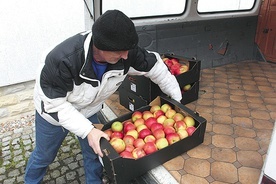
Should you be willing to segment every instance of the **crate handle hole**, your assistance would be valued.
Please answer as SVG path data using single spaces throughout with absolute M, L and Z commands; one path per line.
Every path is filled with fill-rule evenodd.
M 103 149 L 104 154 L 107 156 L 110 154 L 110 151 L 106 149 Z

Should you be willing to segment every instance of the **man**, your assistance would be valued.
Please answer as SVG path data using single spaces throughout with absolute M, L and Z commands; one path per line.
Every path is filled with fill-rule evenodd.
M 84 164 L 86 183 L 96 184 L 101 183 L 102 171 L 102 166 L 97 156 L 103 156 L 99 142 L 101 138 L 109 139 L 105 133 L 98 129 L 94 128 L 93 124 L 98 123 L 96 113 L 100 111 L 105 100 L 117 90 L 127 74 L 135 74 L 144 75 L 160 86 L 162 91 L 177 101 L 181 100 L 181 94 L 179 86 L 174 76 L 170 73 L 160 57 L 157 53 L 147 51 L 137 46 L 138 38 L 133 22 L 124 14 L 117 10 L 109 10 L 97 19 L 93 26 L 92 31 L 78 34 L 69 38 L 57 46 L 47 55 L 37 78 L 34 93 L 34 99 L 36 111 L 35 123 L 36 129 L 36 147 L 31 155 L 26 168 L 25 179 L 25 184 L 40 183 L 43 179 L 48 165 L 52 163 L 56 156 L 61 144 L 69 131 L 77 135 L 81 146 Z

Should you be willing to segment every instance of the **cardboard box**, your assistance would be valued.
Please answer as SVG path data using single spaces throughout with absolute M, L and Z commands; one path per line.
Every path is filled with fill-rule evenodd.
M 123 88 L 119 88 L 119 100 L 120 104 L 126 108 L 131 111 L 133 111 L 141 107 L 146 106 L 149 104 L 149 101 L 144 99 L 143 97 L 139 96 L 134 93 L 127 90 Z
M 141 96 L 139 96 L 132 92 L 124 88 L 120 88 L 119 91 L 119 98 L 120 104 L 126 108 L 131 111 L 133 111 L 144 106 L 148 105 L 150 102 L 150 101 L 145 99 Z M 194 101 L 198 99 L 199 87 L 199 81 L 191 84 L 191 88 L 187 91 L 182 93 L 182 98 L 181 103 L 184 105 Z M 152 97 L 156 97 L 159 95 L 155 94 L 157 95 L 153 95 Z M 158 94 L 160 95 L 160 94 L 164 95 L 162 92 Z
M 143 76 L 136 76 L 128 75 L 124 81 L 119 89 L 119 93 L 120 101 L 121 105 L 132 111 L 143 106 L 136 101 L 132 103 L 130 99 L 139 99 L 147 104 L 160 95 L 163 95 L 163 93 L 159 87 L 159 86 L 152 82 L 150 79 Z M 177 58 L 181 63 L 185 63 L 189 66 L 189 70 L 182 74 L 176 76 L 180 88 L 182 89 L 185 85 L 190 84 L 194 85 L 196 83 L 195 88 L 188 92 L 183 97 L 182 104 L 186 104 L 198 99 L 198 90 L 200 74 L 200 68 L 201 62 L 197 60 L 188 59 L 186 58 L 174 55 L 163 55 L 163 57 L 173 58 Z M 195 92 L 194 94 L 191 92 Z
M 121 85 L 121 87 L 136 94 L 137 96 L 141 96 L 142 97 L 146 100 L 148 101 L 152 101 L 154 99 L 162 93 L 159 87 L 149 79 L 143 76 L 136 76 L 128 75 Z M 189 60 L 185 58 L 179 56 L 171 55 L 164 55 L 163 57 L 173 58 L 177 58 L 181 62 L 185 63 L 189 66 L 189 70 L 186 72 L 182 74 L 176 76 L 176 78 L 178 82 L 180 87 L 182 87 L 188 84 L 191 84 L 195 82 L 199 81 L 200 75 L 200 68 L 201 62 L 197 60 Z
M 206 120 L 200 116 L 183 105 L 173 100 L 166 97 L 158 97 L 150 103 L 150 105 L 143 107 L 137 110 L 142 111 L 149 110 L 151 105 L 157 104 L 160 105 L 166 103 L 170 104 L 177 112 L 180 112 L 187 116 L 188 115 L 194 118 L 196 123 L 195 126 L 197 127 L 195 131 L 192 136 L 188 137 L 177 142 L 171 145 L 151 154 L 138 159 L 129 159 L 120 157 L 107 140 L 101 138 L 101 147 L 105 155 L 102 159 L 105 169 L 108 175 L 113 182 L 118 184 L 122 184 L 127 183 L 131 180 L 146 173 L 148 171 L 189 150 L 197 146 L 203 142 L 206 126 Z M 131 118 L 132 112 L 117 118 L 108 123 L 104 125 L 103 130 L 109 129 L 114 121 L 120 121 L 122 122 Z

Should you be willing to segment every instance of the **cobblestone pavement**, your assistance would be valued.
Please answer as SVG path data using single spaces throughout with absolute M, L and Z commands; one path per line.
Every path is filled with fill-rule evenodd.
M 0 149 L 0 183 L 7 184 L 15 183 L 17 184 L 24 183 L 24 172 L 27 161 L 34 147 L 34 127 L 32 124 L 27 126 L 2 133 L 0 135 L 0 142 L 1 140 Z M 56 183 L 61 184 L 70 183 L 74 184 L 81 183 L 85 183 L 84 175 L 83 162 L 81 151 L 77 138 L 73 134 L 69 133 L 62 145 L 55 160 L 49 167 L 50 172 L 47 172 L 43 183 L 47 184 Z

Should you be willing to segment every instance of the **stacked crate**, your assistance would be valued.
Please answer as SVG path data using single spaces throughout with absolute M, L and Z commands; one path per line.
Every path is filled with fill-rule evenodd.
M 139 108 L 147 105 L 154 99 L 158 96 L 165 94 L 160 90 L 159 86 L 152 82 L 150 79 L 143 76 L 134 76 L 128 75 L 119 89 L 119 94 L 120 104 L 129 110 L 133 111 Z M 170 59 L 175 58 L 181 63 L 187 65 L 189 69 L 185 72 L 176 76 L 180 88 L 182 92 L 182 98 L 181 103 L 185 105 L 198 99 L 199 85 L 200 73 L 200 69 L 201 61 L 197 60 L 189 59 L 184 57 L 173 55 L 164 55 L 161 57 Z M 188 85 L 189 83 L 191 86 L 189 90 L 184 92 L 183 90 L 184 86 Z

